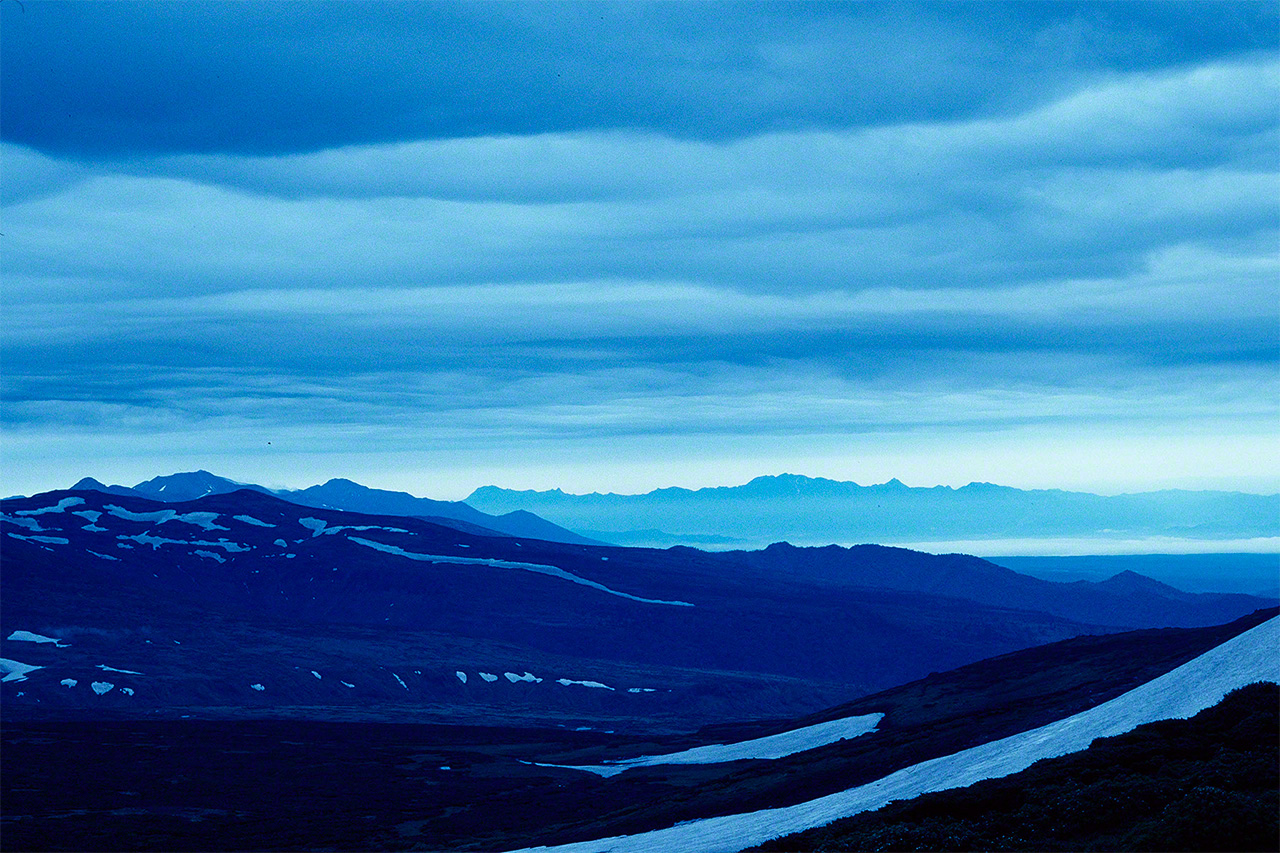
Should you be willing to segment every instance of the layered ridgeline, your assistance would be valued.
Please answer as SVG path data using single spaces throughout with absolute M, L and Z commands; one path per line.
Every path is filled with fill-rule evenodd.
M 873 486 L 793 475 L 759 477 L 742 486 L 697 489 L 665 488 L 642 494 L 571 494 L 560 491 L 517 491 L 488 486 L 475 490 L 465 502 L 490 514 L 523 509 L 588 536 L 624 544 L 664 547 L 677 544 L 723 547 L 759 547 L 781 539 L 796 544 L 908 543 L 951 542 L 962 540 L 1156 538 L 1211 540 L 1275 539 L 1280 536 L 1280 494 L 1262 495 L 1231 492 L 1173 490 L 1110 496 L 1055 490 L 1024 490 L 977 482 L 963 487 L 913 488 L 895 480 Z
M 550 523 L 527 511 L 519 509 L 497 515 L 481 512 L 463 502 L 435 500 L 402 492 L 370 488 L 346 479 L 336 478 L 308 488 L 275 490 L 256 484 L 237 482 L 201 470 L 156 477 L 133 486 L 105 485 L 92 478 L 83 478 L 71 488 L 140 497 L 166 502 L 179 502 L 246 489 L 272 495 L 299 505 L 377 514 L 427 518 L 451 527 L 491 535 L 503 534 L 563 542 L 586 544 L 593 541 Z
M 401 720 L 486 721 L 684 730 L 712 720 L 791 716 L 997 654 L 1079 635 L 1148 627 L 1213 625 L 1275 602 L 1247 595 L 1187 594 L 1135 576 L 1101 583 L 1057 583 L 1031 578 L 974 557 L 944 556 L 873 546 L 802 549 L 780 544 L 757 552 L 661 551 L 480 534 L 416 518 L 306 507 L 246 489 L 173 503 L 95 490 L 74 490 L 3 501 L 2 596 L 4 714 L 46 713 L 50 709 L 115 715 L 274 715 Z

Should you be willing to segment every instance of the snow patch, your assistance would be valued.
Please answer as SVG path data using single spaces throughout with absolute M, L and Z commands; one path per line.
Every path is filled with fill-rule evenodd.
M 513 684 L 518 682 L 541 683 L 543 679 L 537 677 L 526 671 L 523 675 L 518 675 L 512 672 L 504 672 L 504 677 Z
M 317 680 L 321 680 L 322 678 L 321 674 L 316 671 L 312 670 L 311 673 Z
M 583 770 L 608 778 L 635 767 L 666 765 L 711 764 L 745 760 L 774 760 L 873 732 L 885 715 L 875 714 L 843 718 L 760 738 L 729 744 L 715 744 L 693 748 L 675 753 L 647 756 L 610 762 L 600 766 L 569 766 L 573 769 Z
M 60 684 L 69 688 L 74 688 L 78 683 L 77 679 L 70 678 L 66 678 L 62 680 L 61 679 Z
M 26 680 L 27 674 L 43 668 L 42 666 L 36 666 L 22 663 L 15 660 L 0 658 L 0 673 L 4 677 L 0 677 L 0 682 L 21 681 Z
M 159 525 L 172 521 L 176 521 L 200 527 L 206 531 L 215 530 L 229 530 L 229 528 L 221 526 L 215 523 L 220 514 L 212 512 L 194 512 L 179 514 L 176 510 L 168 509 L 150 512 L 136 513 L 115 505 L 107 505 L 103 508 L 111 515 L 128 521 L 149 522 Z
M 72 514 L 81 517 L 95 525 L 102 514 L 100 511 L 92 510 L 79 510 L 77 511 L 72 511 Z
M 487 682 L 493 682 L 499 680 L 497 675 L 485 672 L 479 672 L 480 677 Z
M 251 689 L 260 692 L 264 691 L 265 687 L 260 683 L 255 683 L 250 685 Z
M 145 532 L 140 534 L 130 535 L 116 535 L 118 540 L 132 541 L 145 545 L 149 545 L 156 551 L 161 545 L 170 544 L 190 547 L 197 546 L 203 546 L 207 548 L 221 548 L 230 553 L 250 551 L 249 547 L 224 539 L 220 539 L 216 541 L 196 540 L 189 541 L 168 539 L 163 537 L 157 537 Z
M 924 793 L 964 787 L 985 779 L 1001 778 L 1024 770 L 1036 761 L 1086 749 L 1095 738 L 1120 735 L 1145 723 L 1174 718 L 1187 718 L 1218 703 L 1230 690 L 1258 681 L 1280 681 L 1280 657 L 1274 653 L 1280 642 L 1280 618 L 1273 618 L 1165 674 L 1094 708 L 1041 727 L 907 767 L 873 782 L 793 806 L 684 822 L 662 830 L 538 849 L 567 853 L 648 851 L 653 850 L 731 853 L 780 837 L 881 807 L 894 800 L 912 799 Z
M 124 687 L 120 689 L 122 693 L 129 696 L 134 696 L 134 690 L 128 687 Z
M 61 537 L 34 535 L 25 535 L 9 532 L 5 535 L 24 541 L 32 541 L 45 544 L 53 544 L 66 545 L 70 543 L 67 538 Z
M 0 513 L 0 519 L 26 529 L 36 532 L 45 530 L 35 519 L 10 516 L 6 513 Z
M 282 539 L 274 540 L 273 544 L 277 546 L 282 548 L 287 547 L 287 542 Z
M 396 533 L 409 533 L 406 529 L 395 528 L 372 525 L 355 526 L 343 525 L 328 527 L 326 521 L 316 518 L 306 517 L 299 519 L 299 524 L 312 531 L 312 537 L 323 535 L 333 535 L 348 530 L 360 531 L 377 530 Z
M 265 528 L 272 528 L 278 525 L 267 523 L 247 515 L 234 515 L 233 519 L 242 523 Z
M 99 695 L 103 695 L 113 689 L 115 685 L 109 682 L 100 682 L 96 681 L 91 684 L 92 690 Z
M 57 505 L 30 510 L 21 510 L 15 511 L 15 515 L 24 516 L 31 516 L 40 515 L 53 512 L 62 512 L 73 506 L 81 505 L 85 503 L 85 499 L 78 497 L 68 497 L 60 500 Z
M 576 685 L 593 688 L 599 688 L 613 691 L 615 689 L 602 683 L 595 681 L 572 680 L 565 678 L 559 678 L 556 682 L 564 686 Z
M 558 578 L 589 587 L 617 596 L 642 603 L 690 607 L 695 606 L 687 602 L 649 599 L 614 590 L 596 582 L 580 577 L 558 567 L 541 564 L 507 561 L 494 559 L 439 555 L 420 554 L 407 551 L 401 548 L 357 537 L 349 537 L 349 541 L 387 553 L 405 557 L 412 560 L 434 563 L 473 565 L 483 565 L 498 568 L 506 568 L 519 569 Z
M 66 647 L 62 643 L 62 639 L 44 636 L 23 630 L 19 630 L 11 633 L 6 639 L 11 641 L 32 642 L 40 644 L 51 643 L 60 648 Z
M 455 672 L 456 677 L 464 684 L 468 683 L 467 682 L 467 674 L 463 671 L 460 670 Z

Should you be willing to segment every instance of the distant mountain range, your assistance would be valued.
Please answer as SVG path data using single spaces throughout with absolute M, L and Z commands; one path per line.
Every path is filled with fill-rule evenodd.
M 1280 537 L 1280 494 L 1260 495 L 1234 492 L 1173 490 L 1111 496 L 1056 490 L 1025 490 L 976 482 L 963 487 L 911 488 L 895 479 L 881 485 L 865 485 L 788 474 L 756 478 L 745 485 L 699 489 L 665 488 L 642 494 L 571 494 L 560 491 L 518 491 L 489 486 L 476 489 L 465 502 L 485 512 L 498 513 L 523 509 L 588 536 L 624 544 L 664 547 L 677 544 L 758 547 L 780 540 L 798 544 L 906 543 L 988 539 L 1105 538 L 1167 537 L 1206 540 Z
M 107 486 L 92 478 L 83 478 L 71 488 L 93 490 L 119 495 L 131 495 L 170 503 L 193 500 L 210 495 L 223 494 L 245 489 L 272 495 L 299 505 L 384 515 L 416 517 L 434 520 L 447 526 L 487 535 L 504 535 L 580 544 L 594 544 L 593 540 L 548 522 L 532 513 L 518 509 L 498 515 L 485 514 L 462 502 L 432 500 L 402 492 L 369 488 L 349 480 L 337 478 L 323 484 L 297 490 L 272 490 L 260 485 L 236 482 L 203 470 L 156 477 L 131 487 L 116 485 Z

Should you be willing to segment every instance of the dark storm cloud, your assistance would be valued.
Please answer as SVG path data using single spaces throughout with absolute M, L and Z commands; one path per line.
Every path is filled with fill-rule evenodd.
M 44 151 L 83 157 L 182 152 L 272 154 L 425 139 L 621 129 L 700 139 L 731 139 L 765 132 L 953 120 L 1013 113 L 1055 97 L 1093 75 L 1187 65 L 1274 48 L 1280 28 L 1274 3 L 729 4 L 623 3 L 48 3 L 2 3 L 4 97 L 0 110 L 3 138 Z

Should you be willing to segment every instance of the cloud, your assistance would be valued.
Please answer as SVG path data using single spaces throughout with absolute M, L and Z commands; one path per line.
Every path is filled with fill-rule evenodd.
M 32 1 L 26 19 L 3 3 L 4 302 L 0 416 L 30 465 L 49 458 L 38 439 L 127 451 L 130 436 L 155 435 L 167 461 L 198 445 L 228 458 L 253 458 L 266 444 L 331 459 L 403 452 L 456 466 L 485 463 L 494 447 L 570 464 L 575 450 L 608 455 L 611 437 L 637 453 L 661 445 L 693 466 L 735 447 L 744 460 L 863 440 L 944 435 L 958 447 L 993 434 L 1043 435 L 1058 447 L 1074 432 L 1255 434 L 1274 427 L 1280 173 L 1280 79 L 1270 7 L 1159 4 L 759 5 L 708 7 L 668 4 L 48 5 Z
M 6 91 L 0 112 L 5 140 L 72 155 L 179 152 L 275 154 L 415 140 L 627 129 L 683 138 L 724 140 L 770 132 L 951 120 L 1023 111 L 1111 70 L 1138 71 L 1204 63 L 1273 49 L 1280 29 L 1274 7 L 1266 3 L 1186 4 L 905 5 L 544 3 L 534 5 L 457 3 L 63 4 L 32 1 L 25 12 L 5 7 L 0 58 Z

